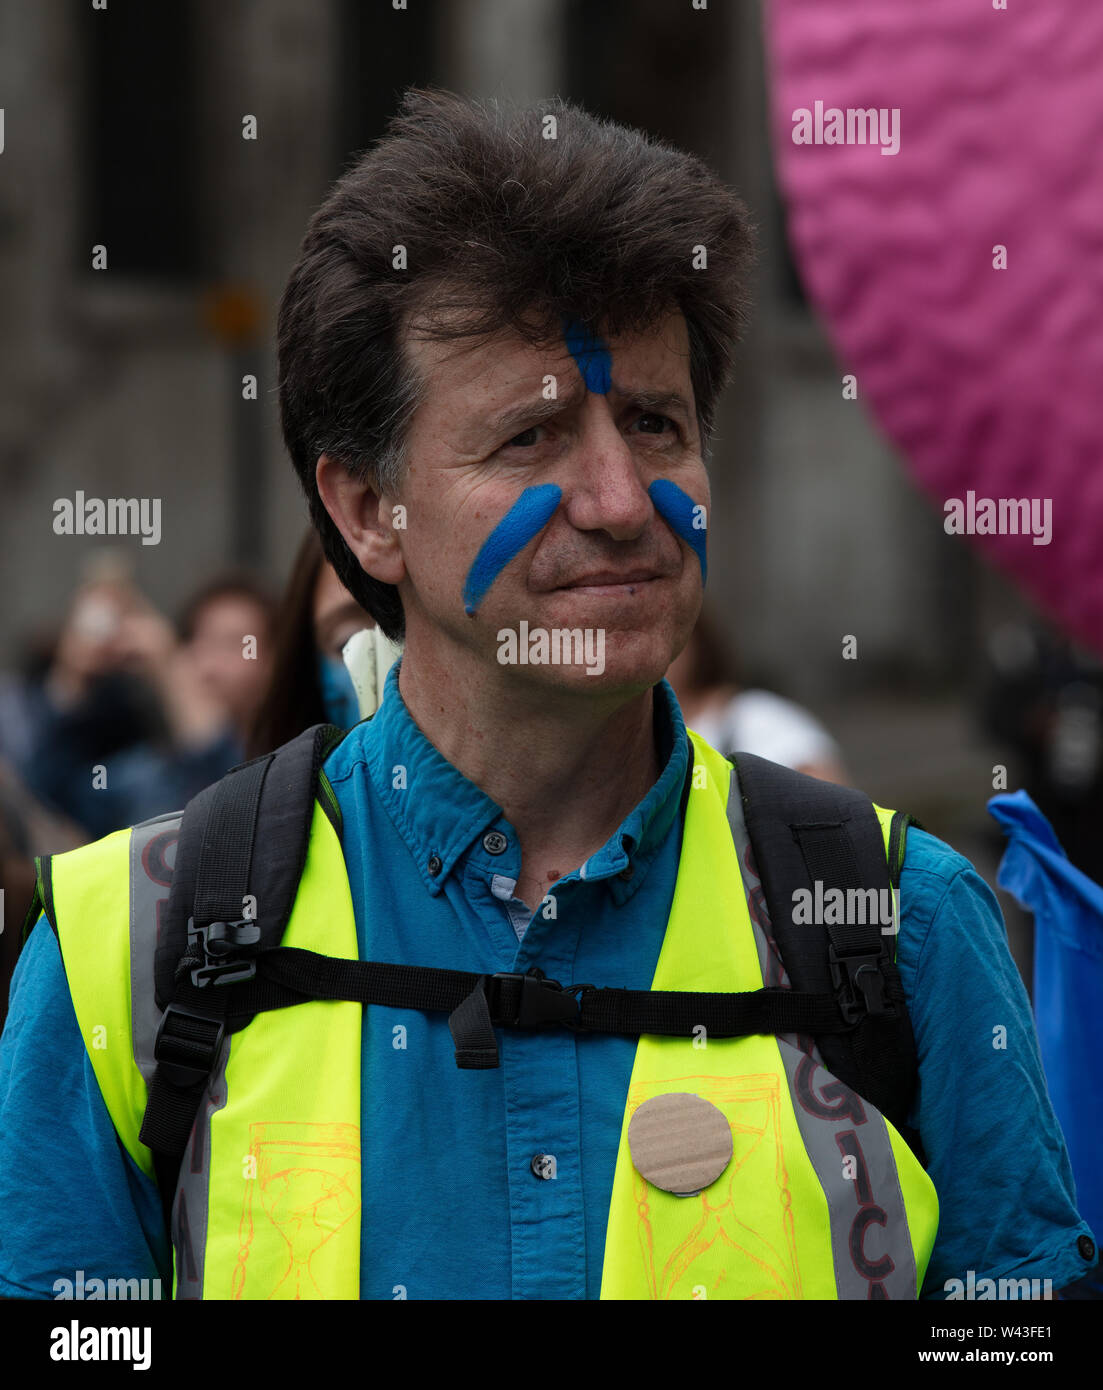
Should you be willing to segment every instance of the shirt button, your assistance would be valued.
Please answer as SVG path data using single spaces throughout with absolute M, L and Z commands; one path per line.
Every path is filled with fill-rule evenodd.
M 535 1176 L 543 1180 L 554 1179 L 556 1175 L 557 1164 L 554 1156 L 538 1152 L 531 1160 L 531 1169 Z
M 438 876 L 442 869 L 442 861 L 438 855 L 434 854 L 429 857 L 427 866 L 429 874 L 434 877 Z
M 1092 1261 L 1096 1253 L 1094 1242 L 1087 1235 L 1083 1235 L 1078 1238 L 1077 1246 L 1079 1252 L 1084 1259 L 1088 1261 Z
M 503 853 L 508 847 L 508 838 L 500 832 L 490 831 L 483 838 L 483 847 L 489 854 L 497 856 Z

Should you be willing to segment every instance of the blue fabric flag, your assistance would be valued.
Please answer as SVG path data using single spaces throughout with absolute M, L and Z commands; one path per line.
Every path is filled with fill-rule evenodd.
M 1049 823 L 1025 790 L 993 796 L 986 805 L 1010 840 L 997 871 L 997 882 L 1035 916 L 1035 932 L 1033 1001 L 1043 1065 L 1054 1110 L 1064 1132 L 1077 1188 L 1079 1212 L 1099 1239 L 1103 1229 L 1103 1054 L 1098 1031 L 1103 1012 L 1103 888 L 1070 862 Z M 1099 1282 L 1099 1268 L 1090 1277 Z

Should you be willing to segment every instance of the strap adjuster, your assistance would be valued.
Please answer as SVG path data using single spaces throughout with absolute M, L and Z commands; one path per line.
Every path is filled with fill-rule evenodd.
M 193 959 L 202 959 L 203 963 L 190 971 L 193 986 L 204 987 L 211 983 L 221 985 L 254 978 L 256 974 L 255 962 L 244 957 L 254 955 L 261 938 L 260 925 L 249 917 L 230 922 L 217 921 L 198 927 L 193 918 L 189 918 L 188 925 L 189 956 Z
M 157 1031 L 153 1051 L 159 1074 L 171 1084 L 180 1088 L 187 1088 L 206 1080 L 213 1071 L 225 1037 L 224 1021 L 198 1014 L 173 1002 L 165 1011 Z
M 885 983 L 879 967 L 881 951 L 840 956 L 834 944 L 830 942 L 828 953 L 832 981 L 841 1013 L 846 1024 L 856 1024 L 864 1015 L 879 1016 L 893 1015 L 895 1010 L 886 1004 L 884 991 Z

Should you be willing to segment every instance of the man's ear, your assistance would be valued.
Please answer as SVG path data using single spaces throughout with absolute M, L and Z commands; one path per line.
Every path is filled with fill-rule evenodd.
M 396 530 L 391 521 L 392 507 L 379 494 L 370 482 L 354 478 L 343 465 L 323 453 L 319 458 L 316 469 L 316 484 L 324 506 L 363 570 L 373 578 L 387 584 L 397 585 L 405 575 L 405 566 Z

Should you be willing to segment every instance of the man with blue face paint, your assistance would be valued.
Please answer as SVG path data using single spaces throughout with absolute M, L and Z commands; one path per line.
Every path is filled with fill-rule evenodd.
M 195 1058 L 212 991 L 190 995 L 188 1084 L 208 1099 L 175 1150 L 144 1110 L 160 1015 L 149 997 L 167 869 L 149 846 L 189 826 L 148 826 L 54 860 L 15 989 L 0 1064 L 7 1095 L 0 1172 L 0 1294 L 47 1294 L 67 1269 L 170 1280 L 178 1298 L 943 1298 L 952 1279 L 1022 1277 L 1070 1284 L 1095 1258 L 1040 1071 L 1032 1023 L 993 896 L 962 856 L 889 810 L 765 764 L 728 760 L 687 728 L 664 672 L 688 641 L 701 606 L 713 518 L 705 455 L 744 309 L 751 234 L 742 204 L 695 158 L 554 100 L 531 112 L 412 91 L 386 136 L 337 185 L 313 219 L 280 307 L 280 423 L 318 530 L 342 584 L 403 647 L 375 716 L 314 750 L 309 827 L 264 820 L 288 864 L 303 864 L 289 924 L 246 960 L 270 968 L 280 942 L 341 964 L 297 960 L 297 1000 L 243 1020 L 231 1012 L 206 1073 Z M 776 891 L 802 856 L 837 877 L 839 840 L 791 835 L 834 831 L 861 824 L 860 882 L 872 863 L 901 893 L 873 937 L 836 943 Z M 874 1025 L 884 1074 L 869 1075 L 838 1037 Z M 764 1013 L 726 1030 L 715 995 L 747 994 Z M 189 939 L 194 953 L 249 923 L 199 916 Z M 157 1072 L 148 1093 L 177 1097 L 188 1080 Z M 365 961 L 404 967 L 367 991 Z M 98 1022 L 120 1045 L 97 1051 L 81 1031 Z M 51 1218 L 55 1186 L 81 1220 Z M 174 1204 L 171 1233 L 162 1219 L 158 1180 Z M 416 967 L 463 973 L 431 986 Z

